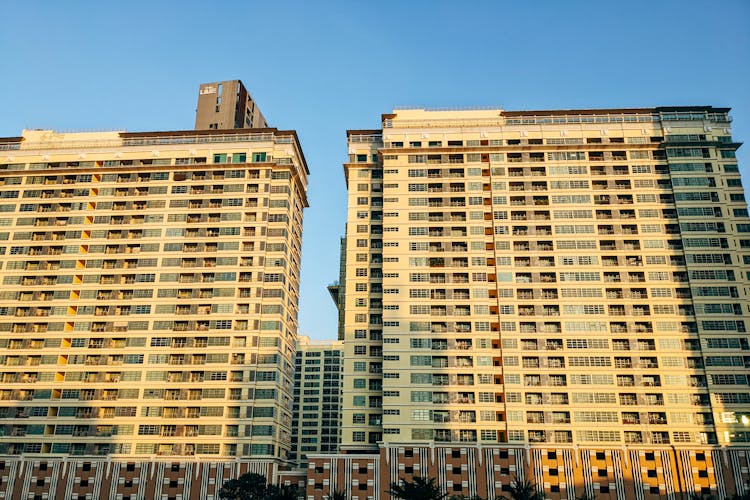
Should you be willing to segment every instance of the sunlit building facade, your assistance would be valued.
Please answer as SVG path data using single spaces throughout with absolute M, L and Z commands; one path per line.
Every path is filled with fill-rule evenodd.
M 349 160 L 345 165 L 348 193 L 344 313 L 344 366 L 342 452 L 371 454 L 400 462 L 405 449 L 425 449 L 498 450 L 531 449 L 564 451 L 589 449 L 592 454 L 684 450 L 747 449 L 750 436 L 742 418 L 750 412 L 748 335 L 750 224 L 735 153 L 739 145 L 732 137 L 727 108 L 687 107 L 680 108 L 538 111 L 400 109 L 382 116 L 382 129 L 348 131 Z M 540 472 L 552 465 L 539 463 L 537 480 L 553 493 L 565 488 L 565 481 Z M 587 479 L 609 491 L 607 469 L 614 486 L 611 461 L 601 479 Z M 478 490 L 488 495 L 496 482 L 489 468 L 485 485 Z M 649 492 L 666 481 L 663 474 Z
M 292 403 L 302 225 L 308 172 L 295 132 L 272 129 L 133 133 L 58 134 L 52 131 L 25 131 L 21 137 L 0 140 L 0 228 L 3 288 L 0 292 L 0 456 L 105 456 L 136 460 L 160 457 L 205 459 L 244 458 L 284 463 L 291 447 Z

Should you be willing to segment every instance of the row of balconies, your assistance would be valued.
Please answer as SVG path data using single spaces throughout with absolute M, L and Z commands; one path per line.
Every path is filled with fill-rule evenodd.
M 438 267 L 461 268 L 469 267 L 468 258 L 466 257 L 455 257 L 451 258 L 439 257 L 430 257 L 428 260 L 428 266 L 433 268 Z
M 428 216 L 428 221 L 433 222 L 464 222 L 467 220 L 465 212 L 431 212 Z
M 554 245 L 552 241 L 513 241 L 513 251 L 520 252 L 525 252 L 538 251 L 543 252 L 550 251 L 554 251 Z
M 510 206 L 524 206 L 528 205 L 535 206 L 545 206 L 550 204 L 548 196 L 510 196 Z
M 535 191 L 548 191 L 548 185 L 546 181 L 535 181 L 533 182 L 510 182 L 508 186 L 508 190 L 512 192 Z
M 552 236 L 552 230 L 551 226 L 538 226 L 534 227 L 522 226 L 513 226 L 511 233 L 514 236 L 526 236 L 530 235 L 539 236 Z
M 470 322 L 432 322 L 430 325 L 430 333 L 471 333 L 471 326 Z
M 517 298 L 521 300 L 558 300 L 558 289 L 518 289 L 516 292 Z
M 149 208 L 149 202 L 142 200 L 123 202 L 120 201 L 112 203 L 111 210 L 117 211 L 132 210 L 144 210 Z
M 470 295 L 469 290 L 461 289 L 430 289 L 430 299 L 435 300 L 466 300 L 470 299 Z
M 475 392 L 432 392 L 432 404 L 475 404 Z
M 524 273 L 518 272 L 515 275 L 515 283 L 519 284 L 532 283 L 557 283 L 557 276 L 555 272 Z
M 431 364 L 432 368 L 466 368 L 473 367 L 474 365 L 472 356 L 432 356 L 432 360 Z
M 438 198 L 431 197 L 428 201 L 428 205 L 430 208 L 453 207 L 463 207 L 467 206 L 465 197 Z
M 617 399 L 618 403 L 623 406 L 664 406 L 664 396 L 660 393 L 650 393 L 646 394 L 640 393 L 619 393 Z M 568 397 L 567 393 L 532 393 L 526 392 L 524 398 L 524 403 L 531 405 L 556 404 L 568 405 Z M 690 397 L 691 404 L 695 406 L 709 406 L 709 394 L 695 394 Z
M 670 444 L 669 432 L 664 431 L 652 431 L 644 433 L 640 431 L 624 431 L 624 441 L 628 444 Z M 569 431 L 556 431 L 534 430 L 528 430 L 528 441 L 535 444 L 544 443 L 572 443 L 572 433 Z M 712 440 L 715 444 L 715 435 Z
M 471 386 L 475 385 L 475 380 L 473 375 L 464 374 L 462 375 L 433 374 L 432 379 L 432 386 Z M 498 383 L 500 383 L 498 378 Z
M 57 198 L 69 198 L 81 196 L 82 197 L 88 197 L 90 193 L 90 188 L 78 188 L 76 189 L 40 190 L 27 190 L 24 194 L 24 198 L 40 198 L 44 199 Z
M 432 413 L 432 421 L 438 423 L 449 423 L 453 422 L 458 423 L 473 423 L 477 421 L 476 412 L 472 410 L 457 410 L 453 411 L 441 410 L 434 410 Z
M 67 400 L 90 401 L 114 401 L 120 399 L 138 399 L 139 389 L 77 389 L 73 390 L 63 389 L 11 390 L 5 389 L 0 392 L 0 400 L 30 401 L 35 400 Z M 224 389 L 145 389 L 143 399 L 161 399 L 171 401 L 190 401 L 206 399 L 223 399 L 228 396 Z M 241 400 L 243 390 L 239 388 L 230 388 L 228 395 L 229 400 Z
M 34 436 L 40 435 L 49 436 L 55 435 L 59 436 L 64 435 L 78 437 L 109 437 L 120 434 L 123 430 L 118 428 L 120 426 L 104 425 L 95 426 L 81 425 L 6 425 L 0 427 L 0 435 L 13 437 Z M 132 434 L 131 430 L 128 434 Z
M 435 442 L 448 442 L 469 443 L 477 441 L 477 430 L 461 430 L 435 429 L 434 432 L 433 438 Z
M 100 407 L 84 406 L 80 407 L 62 406 L 57 408 L 57 417 L 62 418 L 74 418 L 78 419 L 101 418 L 119 418 L 136 417 L 137 406 Z M 179 407 L 161 407 L 157 415 L 148 415 L 151 416 L 158 416 L 162 418 L 201 418 L 201 407 Z M 2 407 L 0 410 L 0 418 L 32 418 L 38 415 L 32 412 L 35 407 Z M 233 407 L 229 409 L 227 416 L 233 418 L 239 418 L 239 408 Z M 44 417 L 49 418 L 49 414 Z
M 464 305 L 446 306 L 436 305 L 430 307 L 429 316 L 469 316 L 471 313 L 469 305 Z
M 534 424 L 554 424 L 558 425 L 571 423 L 570 412 L 554 412 L 532 411 L 526 411 L 526 422 Z
M 591 186 L 593 190 L 628 190 L 632 189 L 631 180 L 619 180 L 593 180 Z M 668 190 L 672 188 L 671 181 L 668 179 L 658 179 L 656 183 L 651 188 L 664 189 Z
M 65 378 L 65 382 L 97 383 L 119 383 L 123 378 L 123 372 L 92 372 L 69 372 Z M 167 372 L 164 379 L 168 382 L 173 383 L 198 383 L 206 381 L 206 376 L 204 371 L 179 371 L 177 372 Z M 40 380 L 38 372 L 5 372 L 0 375 L 0 380 L 4 383 L 19 383 L 23 384 L 30 383 L 35 383 Z M 223 378 L 219 380 L 223 383 L 227 380 L 231 382 L 243 382 L 243 372 L 238 371 L 236 372 L 231 372 L 228 379 L 225 372 Z M 209 378 L 209 382 L 218 381 Z M 75 378 L 70 376 L 75 374 Z M 9 399 L 7 397 L 0 399 Z
M 131 449 L 130 444 L 118 443 L 50 443 L 30 442 L 28 443 L 16 443 L 0 444 L 0 453 L 14 455 L 18 455 L 30 453 L 59 454 L 64 454 L 72 456 L 104 456 L 112 454 L 130 453 Z M 165 456 L 190 456 L 198 454 L 219 453 L 219 444 L 176 444 L 166 443 L 164 444 L 149 444 L 150 449 L 141 452 L 148 455 Z M 236 444 L 224 444 L 222 452 L 223 456 L 234 456 L 238 453 Z
M 546 167 L 509 167 L 507 171 L 509 177 L 537 177 L 546 176 Z
M 567 393 L 525 393 L 523 403 L 531 405 L 541 405 L 545 404 L 558 405 L 569 405 L 569 397 Z
M 522 360 L 521 366 L 526 369 L 545 368 L 565 368 L 565 358 L 561 356 L 557 357 L 523 357 Z
M 524 375 L 523 384 L 526 387 L 562 387 L 567 386 L 567 376 L 562 374 L 539 375 L 531 374 Z
M 511 211 L 511 221 L 532 220 L 551 220 L 551 216 L 549 211 Z
M 536 322 L 522 321 L 519 326 L 519 331 L 522 333 L 558 333 L 562 332 L 561 323 L 557 322 Z
M 507 163 L 523 163 L 534 162 L 536 163 L 545 161 L 545 153 L 541 152 L 524 152 L 520 153 L 507 153 L 506 157 Z
M 468 252 L 468 244 L 465 242 L 439 242 L 431 241 L 429 243 L 428 252 Z
M 526 305 L 518 305 L 518 314 L 521 316 L 560 316 L 560 305 L 546 305 L 542 306 Z

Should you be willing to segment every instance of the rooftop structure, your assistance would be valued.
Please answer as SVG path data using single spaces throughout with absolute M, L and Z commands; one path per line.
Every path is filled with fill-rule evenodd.
M 206 83 L 200 85 L 196 111 L 196 119 L 195 130 L 217 129 L 264 128 L 269 126 L 254 100 L 240 80 L 229 80 L 220 82 Z

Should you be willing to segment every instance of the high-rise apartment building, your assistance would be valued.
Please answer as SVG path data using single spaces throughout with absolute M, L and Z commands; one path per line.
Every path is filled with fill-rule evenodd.
M 295 360 L 292 447 L 289 459 L 305 465 L 308 454 L 313 454 L 337 452 L 340 438 L 340 399 L 342 356 L 342 343 L 338 341 L 314 341 L 305 336 L 299 336 Z
M 240 80 L 230 80 L 221 82 L 205 83 L 200 85 L 196 113 L 195 130 L 215 129 L 266 128 L 268 124 L 256 103 Z
M 0 139 L 0 232 L 2 259 L 0 301 L 0 455 L 10 455 L 8 465 L 19 455 L 52 457 L 105 455 L 124 460 L 148 461 L 155 456 L 197 460 L 250 459 L 284 463 L 290 450 L 302 222 L 308 170 L 295 132 L 272 129 L 209 131 L 62 134 L 51 131 L 24 131 L 21 137 Z
M 750 412 L 748 322 L 749 313 L 750 225 L 726 108 L 683 107 L 673 108 L 537 111 L 402 109 L 383 116 L 381 130 L 348 131 L 349 160 L 345 165 L 348 188 L 344 317 L 343 451 L 350 453 L 375 453 L 374 462 L 389 461 L 391 481 L 403 468 L 435 472 L 441 484 L 456 492 L 499 494 L 503 470 L 523 471 L 522 454 L 509 464 L 502 461 L 532 447 L 537 481 L 552 493 L 574 494 L 569 486 L 579 482 L 587 493 L 624 492 L 614 455 L 630 468 L 627 449 L 659 462 L 653 469 L 671 470 L 670 460 L 698 492 L 717 487 L 720 465 L 710 465 L 713 484 L 703 483 L 706 450 L 747 449 L 750 435 L 742 417 Z M 642 475 L 632 472 L 636 487 L 656 492 L 675 477 Z M 558 450 L 559 464 L 535 459 L 545 450 Z M 360 495 L 378 490 L 384 476 L 376 476 L 363 488 Z M 673 449 L 685 450 L 686 455 L 658 458 Z M 455 478 L 444 472 L 453 455 Z M 704 465 L 693 464 L 698 449 Z M 466 476 L 466 464 L 480 472 Z M 447 450 L 436 459 L 434 446 Z

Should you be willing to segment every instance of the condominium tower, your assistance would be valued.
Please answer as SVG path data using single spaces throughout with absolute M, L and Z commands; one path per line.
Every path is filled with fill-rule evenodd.
M 400 109 L 382 116 L 382 129 L 348 131 L 349 161 L 344 165 L 348 187 L 344 319 L 343 449 L 352 452 L 376 451 L 380 445 L 439 444 L 563 447 L 679 447 L 748 446 L 750 435 L 741 418 L 750 411 L 748 324 L 750 275 L 750 224 L 726 108 L 680 107 L 670 108 L 538 111 Z
M 295 379 L 294 388 L 292 450 L 289 458 L 301 464 L 306 463 L 307 455 L 313 453 L 329 453 L 338 451 L 340 427 L 340 399 L 342 356 L 342 343 L 338 341 L 314 341 L 305 336 L 300 336 L 298 341 L 295 362 Z
M 256 103 L 240 80 L 230 80 L 218 82 L 200 84 L 196 112 L 195 130 L 211 129 L 264 128 L 269 126 Z
M 127 458 L 159 456 L 207 458 L 239 457 L 285 461 L 291 442 L 291 407 L 297 322 L 302 216 L 306 203 L 307 168 L 295 132 L 272 129 L 126 133 L 62 133 L 26 130 L 20 137 L 0 139 L 0 229 L 3 288 L 0 292 L 0 455 L 111 455 Z

